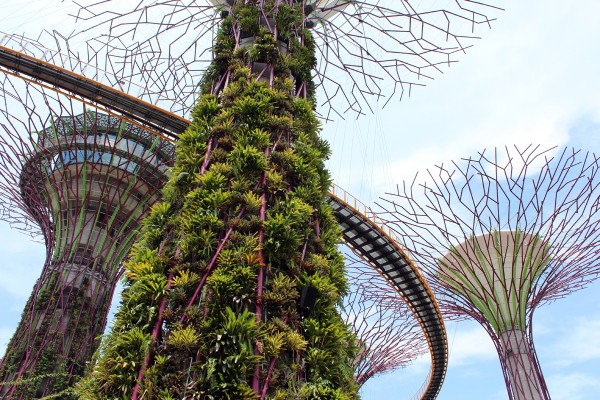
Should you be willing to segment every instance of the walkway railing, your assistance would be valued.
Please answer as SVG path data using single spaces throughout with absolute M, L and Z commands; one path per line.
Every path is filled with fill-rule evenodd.
M 361 214 L 375 225 L 395 242 L 397 246 L 401 248 L 404 254 L 404 256 L 414 264 L 414 262 L 410 256 L 408 250 L 401 243 L 398 239 L 395 232 L 387 224 L 385 220 L 380 217 L 368 206 L 347 191 L 333 182 L 330 187 L 329 194 L 341 199 L 355 210 Z
M 432 400 L 436 398 L 445 377 L 448 355 L 447 335 L 439 307 L 431 290 L 405 248 L 400 244 L 394 233 L 379 216 L 354 196 L 338 186 L 333 184 L 330 191 L 330 202 L 340 223 L 346 243 L 386 279 L 404 300 L 419 323 L 428 343 L 431 357 L 431 368 L 426 380 L 413 399 Z

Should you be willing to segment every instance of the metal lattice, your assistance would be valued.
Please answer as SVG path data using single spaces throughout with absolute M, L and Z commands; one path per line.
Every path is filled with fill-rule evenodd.
M 473 45 L 483 30 L 488 29 L 501 9 L 492 2 L 479 2 L 459 0 L 419 4 L 405 0 L 395 2 L 389 1 L 379 2 L 306 2 L 301 22 L 312 29 L 319 59 L 314 79 L 319 91 L 318 102 L 320 112 L 326 119 L 366 113 L 373 110 L 373 100 L 386 102 L 409 95 L 413 88 L 425 85 L 458 60 L 460 54 Z M 47 32 L 40 39 L 51 48 L 72 49 L 64 51 L 78 61 L 69 62 L 74 71 L 87 71 L 93 79 L 101 78 L 106 83 L 185 117 L 196 99 L 199 79 L 212 61 L 214 35 L 222 14 L 228 7 L 215 2 L 170 0 L 160 2 L 142 1 L 130 6 L 120 4 L 118 8 L 110 1 L 103 1 L 81 7 L 77 14 L 77 29 L 70 34 Z M 69 43 L 81 43 L 82 37 L 86 45 L 72 48 Z

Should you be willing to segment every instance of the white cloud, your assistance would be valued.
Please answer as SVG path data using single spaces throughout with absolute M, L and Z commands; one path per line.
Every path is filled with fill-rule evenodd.
M 410 398 L 416 393 L 426 381 L 431 365 L 431 360 L 428 353 L 416 360 L 410 367 L 399 369 L 394 373 L 375 376 L 366 382 L 361 391 L 364 399 L 371 399 L 386 400 Z
M 577 400 L 590 399 L 590 393 L 598 393 L 600 390 L 600 379 L 594 374 L 578 372 L 572 373 L 561 373 L 546 377 L 546 382 L 554 400 Z
M 25 299 L 30 294 L 37 277 L 22 270 L 28 266 L 20 265 L 22 266 L 14 265 L 4 265 L 0 270 L 0 290 L 5 292 L 12 296 L 13 296 L 20 300 Z
M 563 318 L 560 324 L 557 324 L 553 327 L 544 324 L 541 331 L 537 329 L 541 324 L 536 324 L 536 338 L 539 338 L 541 343 L 545 343 L 544 356 L 549 370 L 563 370 L 566 368 L 572 368 L 590 362 L 600 362 L 600 329 L 600 316 L 586 318 L 582 317 Z
M 10 327 L 6 327 L 2 326 L 1 328 L 0 326 L 0 355 L 3 355 L 5 351 L 9 341 L 14 333 L 14 328 Z
M 573 363 L 579 363 L 600 358 L 600 328 L 600 317 L 593 320 L 581 318 L 577 318 L 574 325 L 570 327 L 568 336 L 559 342 L 558 350 L 558 354 L 568 355 L 568 362 Z
M 0 292 L 4 292 L 16 298 L 15 300 L 21 301 L 27 298 L 31 292 L 32 288 L 42 269 L 45 257 L 45 250 L 43 245 L 31 242 L 30 237 L 9 229 L 7 224 L 0 225 L 0 234 L 2 239 L 0 242 L 0 254 L 2 254 L 0 261 Z
M 491 339 L 486 331 L 481 327 L 473 323 L 468 329 L 461 329 L 453 333 L 449 330 L 449 368 L 455 368 L 464 366 L 475 365 L 485 360 L 497 359 L 497 352 Z

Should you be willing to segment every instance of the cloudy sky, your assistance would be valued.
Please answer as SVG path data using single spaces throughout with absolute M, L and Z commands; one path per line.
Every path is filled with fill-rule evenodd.
M 483 31 L 481 40 L 454 65 L 425 88 L 418 89 L 400 103 L 392 102 L 369 117 L 352 118 L 325 125 L 323 134 L 332 144 L 334 155 L 329 165 L 336 182 L 370 204 L 399 183 L 434 165 L 470 156 L 486 148 L 517 144 L 566 145 L 600 153 L 600 26 L 597 22 L 600 4 L 586 1 L 531 0 L 525 1 L 508 0 L 500 2 L 505 11 L 499 14 L 490 31 Z M 534 334 L 539 357 L 553 400 L 594 399 L 600 391 L 600 379 L 594 371 L 600 370 L 600 312 L 596 305 L 600 295 L 600 284 L 596 284 L 561 301 L 539 309 L 534 318 Z M 473 323 L 448 323 L 450 358 L 447 377 L 439 399 L 460 400 L 507 399 L 504 383 L 493 345 L 483 330 Z M 0 304 L 4 304 L 0 316 L 0 353 L 10 338 L 44 258 L 43 247 L 2 225 L 0 232 Z M 426 356 L 412 366 L 389 375 L 371 379 L 363 389 L 363 399 L 409 399 L 423 383 L 430 366 Z M 3 31 L 49 20 L 48 14 L 24 12 L 18 7 L 11 11 Z M 61 15 L 66 3 L 57 2 L 49 9 L 54 17 Z M 16 1 L 34 7 L 37 2 Z
M 570 146 L 600 153 L 600 76 L 598 72 L 600 64 L 600 28 L 595 21 L 600 5 L 582 1 L 565 2 L 551 1 L 506 1 L 492 29 L 451 68 L 426 87 L 413 92 L 410 98 L 399 104 L 390 104 L 371 117 L 343 122 L 325 128 L 325 134 L 333 145 L 334 155 L 330 167 L 337 182 L 371 203 L 402 180 L 411 180 L 417 172 L 424 172 L 428 167 L 470 156 L 495 146 L 536 144 Z M 594 399 L 600 391 L 600 380 L 595 372 L 600 368 L 600 335 L 598 331 L 600 313 L 595 305 L 600 297 L 600 285 L 596 283 L 587 289 L 536 311 L 534 319 L 534 335 L 539 358 L 553 399 Z M 474 323 L 447 323 L 450 346 L 450 358 L 447 377 L 439 398 L 452 400 L 507 399 L 506 390 L 494 347 L 484 331 Z M 363 390 L 364 398 L 385 400 L 409 398 L 419 386 L 429 367 L 429 360 L 425 358 L 411 367 L 370 381 Z

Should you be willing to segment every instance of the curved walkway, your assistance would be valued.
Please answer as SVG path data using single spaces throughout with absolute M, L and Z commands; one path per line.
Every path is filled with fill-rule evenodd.
M 432 362 L 430 372 L 426 381 L 414 398 L 432 400 L 436 398 L 444 380 L 446 372 L 448 351 L 447 336 L 441 314 L 434 296 L 425 280 L 405 250 L 394 237 L 393 233 L 369 208 L 347 192 L 333 184 L 329 195 L 328 202 L 332 207 L 341 227 L 344 240 L 349 247 L 382 275 L 386 280 L 404 300 L 419 323 L 428 343 Z
M 380 273 L 405 301 L 418 321 L 428 342 L 432 361 L 430 373 L 422 388 L 415 397 L 424 400 L 432 400 L 436 398 L 445 377 L 448 352 L 447 336 L 440 312 L 435 299 L 426 282 L 411 259 L 392 234 L 370 209 L 340 188 L 333 186 L 328 198 L 342 229 L 344 239 L 348 246 Z M 94 105 L 170 140 L 175 141 L 178 133 L 183 132 L 190 122 L 184 118 L 117 90 L 65 69 L 5 47 L 0 46 L 0 70 L 26 80 L 35 82 L 63 94 Z
M 171 140 L 177 139 L 177 135 L 185 130 L 189 124 L 189 120 L 113 88 L 63 68 L 3 46 L 0 46 L 0 71 L 19 76 L 25 80 L 35 82 L 70 97 L 99 106 L 112 114 L 117 114 L 127 121 L 151 131 Z

